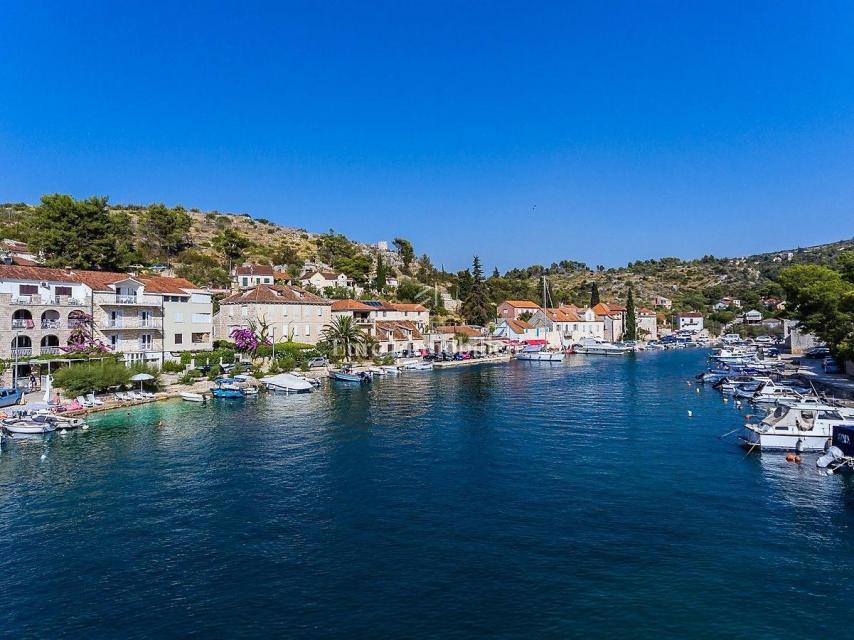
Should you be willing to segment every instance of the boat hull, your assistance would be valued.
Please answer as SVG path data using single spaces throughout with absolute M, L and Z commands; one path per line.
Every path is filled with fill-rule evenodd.
M 186 401 L 193 402 L 202 403 L 206 400 L 204 394 L 191 392 L 183 392 L 179 394 L 182 399 Z
M 743 447 L 750 449 L 754 448 L 762 450 L 780 450 L 804 452 L 824 451 L 830 438 L 830 433 L 823 429 L 812 432 L 805 432 L 797 434 L 787 433 L 760 433 L 755 430 L 746 427 L 741 437 Z
M 544 352 L 533 352 L 529 353 L 523 352 L 517 354 L 516 359 L 521 361 L 542 362 L 563 362 L 565 355 L 563 352 Z

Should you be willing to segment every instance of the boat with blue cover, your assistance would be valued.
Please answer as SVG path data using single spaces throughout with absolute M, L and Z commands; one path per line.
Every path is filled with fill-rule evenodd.
M 209 390 L 213 398 L 233 399 L 240 399 L 246 397 L 245 391 L 238 386 L 236 379 L 221 377 L 215 380 L 216 385 Z
M 329 377 L 333 380 L 344 382 L 367 383 L 371 382 L 371 375 L 365 372 L 354 372 L 351 367 L 345 367 L 339 370 L 333 370 L 329 372 Z

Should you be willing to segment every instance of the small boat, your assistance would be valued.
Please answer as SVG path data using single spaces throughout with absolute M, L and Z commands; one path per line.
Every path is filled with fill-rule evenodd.
M 331 370 L 328 375 L 332 379 L 338 381 L 346 382 L 367 383 L 371 382 L 371 375 L 365 372 L 355 372 L 350 368 L 344 368 L 340 370 Z
M 56 422 L 46 421 L 36 421 L 28 419 L 11 419 L 2 421 L 4 430 L 12 434 L 45 434 L 53 432 L 58 428 Z
M 217 386 L 211 388 L 210 390 L 212 397 L 216 398 L 231 399 L 241 399 L 246 397 L 244 390 L 234 384 L 223 382 L 227 379 L 217 379 Z
M 832 426 L 831 445 L 824 455 L 816 459 L 816 465 L 819 470 L 828 475 L 836 474 L 845 475 L 854 475 L 854 426 L 842 424 Z
M 276 392 L 295 393 L 300 393 L 311 392 L 315 386 L 312 383 L 303 377 L 288 373 L 283 373 L 262 378 L 260 382 L 270 391 Z
M 797 404 L 790 406 L 779 406 L 773 411 L 768 413 L 759 424 L 746 423 L 741 438 L 744 448 L 793 450 L 798 452 L 807 451 L 823 451 L 830 443 L 833 425 L 854 426 L 854 418 L 849 412 L 830 405 L 802 405 Z
M 516 354 L 516 359 L 524 361 L 545 362 L 562 362 L 565 357 L 564 351 L 547 350 L 544 345 L 528 345 Z
M 0 387 L 0 407 L 6 407 L 18 404 L 23 395 L 22 390 L 17 388 Z
M 419 362 L 412 362 L 404 365 L 404 370 L 409 371 L 426 371 L 434 369 L 434 363 L 429 361 L 421 361 Z
M 193 392 L 180 392 L 179 395 L 185 401 L 201 403 L 205 402 L 206 398 L 205 394 Z
M 385 375 L 399 375 L 400 371 L 399 367 L 390 365 L 384 365 L 379 368 L 384 372 Z
M 585 339 L 580 343 L 573 345 L 573 351 L 578 354 L 595 355 L 625 355 L 633 351 L 625 346 L 616 345 L 599 339 L 593 339 Z

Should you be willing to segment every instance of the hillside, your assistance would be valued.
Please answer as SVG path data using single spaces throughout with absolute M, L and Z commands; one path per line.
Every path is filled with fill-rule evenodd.
M 427 255 L 416 259 L 411 243 L 399 239 L 398 252 L 353 241 L 331 231 L 320 233 L 281 225 L 249 215 L 154 205 L 111 205 L 100 201 L 116 233 L 117 263 L 148 265 L 167 262 L 181 275 L 208 286 L 228 286 L 228 265 L 246 262 L 273 263 L 297 271 L 306 261 L 319 261 L 345 272 L 363 284 L 370 285 L 379 256 L 388 275 L 410 274 L 423 283 L 399 292 L 401 299 L 418 299 L 427 302 L 434 296 L 419 294 L 418 286 L 433 285 L 463 299 L 470 286 L 470 272 L 448 273 L 436 271 Z M 708 309 L 723 296 L 739 297 L 746 306 L 758 306 L 762 297 L 783 295 L 776 279 L 781 270 L 796 263 L 833 264 L 841 251 L 854 249 L 854 238 L 834 243 L 734 258 L 705 257 L 694 260 L 667 258 L 634 262 L 619 268 L 591 267 L 568 259 L 547 267 L 538 265 L 487 275 L 488 293 L 494 304 L 508 298 L 529 298 L 539 302 L 542 296 L 542 275 L 547 276 L 552 298 L 557 302 L 589 303 L 591 285 L 596 282 L 603 301 L 625 302 L 630 286 L 639 305 L 651 306 L 655 295 L 672 299 L 675 310 Z M 37 237 L 39 224 L 32 204 L 0 204 L 0 237 L 31 242 Z M 94 205 L 88 200 L 73 203 Z

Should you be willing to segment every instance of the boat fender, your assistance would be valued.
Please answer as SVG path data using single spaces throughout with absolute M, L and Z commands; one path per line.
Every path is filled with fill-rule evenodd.
M 796 457 L 795 454 L 790 453 L 788 454 L 787 454 L 785 459 L 786 459 L 787 462 L 795 462 Z
M 801 462 L 801 456 L 795 454 L 794 461 L 796 464 L 800 464 Z

